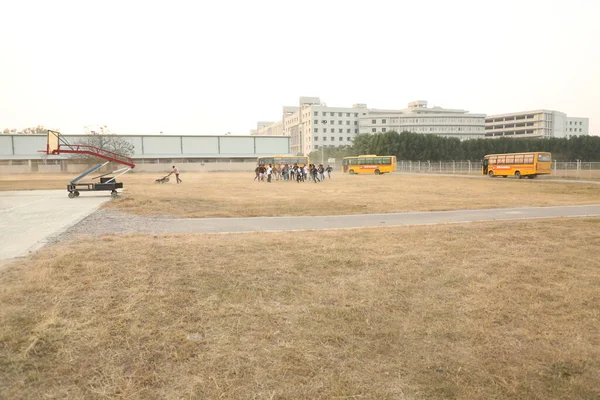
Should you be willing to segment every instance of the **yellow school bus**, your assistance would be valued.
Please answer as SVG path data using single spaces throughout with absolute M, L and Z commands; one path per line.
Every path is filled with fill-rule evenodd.
M 361 155 L 356 157 L 344 157 L 342 163 L 342 172 L 352 174 L 373 174 L 377 175 L 396 171 L 396 156 L 394 156 Z
M 491 177 L 504 176 L 502 177 L 513 176 L 519 179 L 526 177 L 532 179 L 539 175 L 547 174 L 551 174 L 551 166 L 552 162 L 551 153 L 547 152 L 530 152 L 526 153 L 518 153 L 496 154 L 485 155 L 482 164 L 482 174 Z
M 292 166 L 296 164 L 301 167 L 309 164 L 309 160 L 308 156 L 303 156 L 281 155 L 276 155 L 274 156 L 262 156 L 257 158 L 257 164 L 270 165 L 283 165 L 287 164 Z

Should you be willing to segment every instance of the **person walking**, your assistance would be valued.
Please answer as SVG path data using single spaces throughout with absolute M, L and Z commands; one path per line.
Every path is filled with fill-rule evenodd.
M 176 178 L 176 182 L 177 184 L 182 183 L 182 181 L 179 177 L 180 173 L 178 168 L 174 166 L 172 166 L 172 170 L 167 176 L 167 177 L 173 174 L 175 174 Z
M 488 166 L 489 160 L 486 158 L 485 157 L 482 161 L 482 165 L 483 175 L 487 175 L 488 173 Z
M 329 164 L 326 169 L 327 175 L 328 173 L 328 178 L 331 179 L 331 173 L 333 169 Z

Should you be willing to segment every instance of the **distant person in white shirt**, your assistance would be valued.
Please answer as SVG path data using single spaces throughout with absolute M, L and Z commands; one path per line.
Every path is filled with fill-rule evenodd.
M 178 184 L 182 182 L 182 181 L 179 177 L 179 169 L 177 167 L 173 166 L 172 167 L 172 171 L 167 176 L 174 174 L 176 175 L 176 180 Z
M 272 172 L 273 170 L 271 165 L 269 164 L 266 171 L 267 177 L 267 182 L 271 183 Z

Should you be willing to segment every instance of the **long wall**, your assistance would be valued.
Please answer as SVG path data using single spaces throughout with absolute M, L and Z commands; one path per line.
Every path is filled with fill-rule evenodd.
M 156 136 L 131 135 L 124 136 L 117 136 L 134 145 L 133 159 L 195 158 L 204 158 L 208 159 L 221 158 L 255 158 L 262 155 L 290 154 L 290 139 L 286 137 L 240 136 Z M 0 160 L 18 160 L 41 159 L 43 155 L 37 151 L 46 149 L 46 135 L 0 135 Z M 87 136 L 65 135 L 61 136 L 71 144 L 76 144 Z M 55 156 L 60 159 L 69 157 Z

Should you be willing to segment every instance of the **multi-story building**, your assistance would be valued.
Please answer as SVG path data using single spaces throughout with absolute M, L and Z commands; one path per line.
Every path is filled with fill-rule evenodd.
M 355 135 L 359 133 L 359 126 L 358 121 L 360 116 L 368 112 L 365 104 L 356 104 L 351 107 L 330 107 L 320 101 L 319 97 L 300 97 L 298 106 L 288 106 L 284 107 L 281 121 L 258 126 L 257 135 L 271 135 L 270 131 L 276 135 L 290 136 L 290 145 L 292 154 L 308 154 L 314 150 L 318 150 L 324 147 L 335 147 L 345 145 L 351 145 Z
M 359 117 L 359 133 L 379 133 L 391 131 L 401 132 L 406 131 L 423 134 L 432 134 L 440 136 L 458 138 L 462 140 L 474 138 L 483 138 L 485 133 L 485 114 L 472 114 L 465 110 L 453 109 L 446 109 L 439 107 L 427 108 L 427 101 L 420 100 L 408 103 L 408 108 L 401 110 L 382 110 L 372 109 Z
M 537 110 L 533 111 L 521 112 L 488 116 L 485 121 L 485 138 L 509 137 L 518 138 L 541 138 L 564 137 L 579 135 L 587 135 L 589 132 L 589 118 L 568 117 L 565 113 L 549 110 Z
M 268 136 L 283 136 L 283 121 L 273 122 L 268 122 L 262 121 L 257 123 L 257 130 L 251 130 L 250 135 Z

